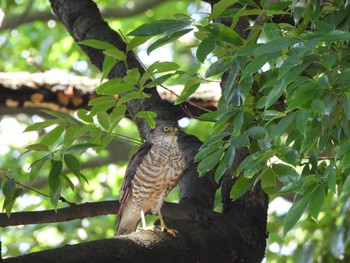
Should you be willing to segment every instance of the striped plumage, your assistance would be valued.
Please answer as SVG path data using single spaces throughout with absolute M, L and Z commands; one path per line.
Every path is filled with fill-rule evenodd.
M 185 162 L 183 154 L 177 143 L 178 128 L 172 125 L 166 124 L 161 124 L 156 127 L 151 136 L 149 141 L 144 143 L 130 159 L 120 191 L 120 199 L 121 205 L 118 213 L 117 230 L 116 235 L 121 235 L 128 234 L 135 231 L 139 221 L 142 220 L 142 227 L 146 229 L 144 218 L 144 214 L 149 212 L 153 214 L 158 214 L 160 218 L 162 228 L 167 230 L 171 233 L 172 231 L 166 227 L 160 213 L 161 206 L 169 192 L 175 187 L 179 180 L 185 167 Z

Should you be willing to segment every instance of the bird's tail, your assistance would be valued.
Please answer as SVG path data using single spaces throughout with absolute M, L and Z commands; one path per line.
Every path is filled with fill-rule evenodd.
M 123 208 L 123 210 L 119 213 L 118 214 L 118 219 L 116 223 L 116 236 L 121 235 L 126 235 L 131 233 L 135 231 L 139 222 L 141 218 L 140 214 L 136 212 L 134 212 L 131 208 L 131 206 L 127 206 Z

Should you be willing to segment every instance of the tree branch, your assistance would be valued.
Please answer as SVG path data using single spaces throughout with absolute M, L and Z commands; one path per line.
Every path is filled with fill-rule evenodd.
M 111 214 L 116 215 L 120 205 L 119 201 L 101 201 L 103 202 L 85 203 L 55 210 L 34 211 L 28 212 L 19 212 L 11 213 L 10 218 L 4 213 L 0 213 L 0 227 L 4 227 L 20 225 L 39 224 L 62 222 L 85 218 Z M 211 210 L 192 206 L 191 206 L 165 202 L 162 208 L 162 214 L 166 217 L 175 219 L 188 220 L 195 222 L 201 221 L 202 223 L 221 215 Z
M 140 14 L 154 7 L 170 0 L 150 0 L 146 1 L 140 1 L 136 3 L 133 2 L 129 2 L 123 6 L 114 7 L 106 8 L 101 7 L 100 10 L 102 16 L 106 18 L 126 18 Z M 42 21 L 57 20 L 57 18 L 51 11 L 48 10 L 44 11 L 37 11 L 29 13 L 24 16 L 22 14 L 16 15 L 12 14 L 6 15 L 1 24 L 0 28 L 0 32 L 8 29 L 12 29 L 24 24 L 31 23 L 35 21 Z

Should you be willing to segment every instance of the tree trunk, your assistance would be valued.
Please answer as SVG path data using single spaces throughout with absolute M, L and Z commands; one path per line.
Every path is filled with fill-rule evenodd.
M 174 237 L 159 231 L 154 232 L 144 231 L 125 236 L 73 245 L 68 245 L 60 248 L 34 253 L 19 257 L 4 260 L 4 262 L 98 262 L 102 261 L 113 262 L 259 262 L 263 259 L 266 242 L 266 228 L 268 199 L 258 183 L 254 188 L 237 201 L 232 202 L 227 195 L 223 196 L 224 210 L 223 214 L 213 213 L 193 221 L 167 218 L 166 221 L 169 226 L 178 230 L 178 234 Z M 77 42 L 87 39 L 95 39 L 107 42 L 114 45 L 125 52 L 125 44 L 120 36 L 115 32 L 103 21 L 96 5 L 90 0 L 50 0 L 54 12 Z M 187 168 L 180 183 L 180 205 L 189 205 L 196 206 L 202 209 L 212 210 L 216 191 L 218 186 L 213 177 L 213 170 L 200 178 L 197 172 L 197 166 L 192 159 L 201 144 L 197 138 L 181 133 L 180 144 L 186 157 Z M 128 102 L 128 111 L 133 115 L 141 110 L 151 110 L 157 112 L 158 120 L 176 121 L 183 113 L 181 107 L 175 106 L 161 99 L 156 89 L 148 89 L 153 97 L 144 100 L 142 104 L 137 101 Z M 100 50 L 82 46 L 82 48 L 96 66 L 101 69 L 104 56 Z M 111 72 L 109 77 L 123 77 L 128 70 L 123 63 L 118 63 Z M 137 67 L 141 73 L 144 70 L 133 53 L 128 52 L 128 65 L 129 69 Z M 137 124 L 142 138 L 148 138 L 150 129 L 146 123 L 138 120 Z M 235 180 L 229 180 L 227 175 L 223 186 L 226 194 Z M 246 154 L 244 150 L 239 150 L 235 164 L 239 162 Z

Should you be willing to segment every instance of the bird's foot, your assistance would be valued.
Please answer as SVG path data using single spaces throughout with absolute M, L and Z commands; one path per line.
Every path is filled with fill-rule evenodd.
M 143 226 L 139 228 L 138 227 L 138 231 L 154 231 L 155 229 L 155 227 L 153 226 Z
M 163 232 L 166 232 L 171 235 L 175 237 L 178 231 L 174 229 L 169 228 L 165 225 L 161 225 L 157 227 Z

